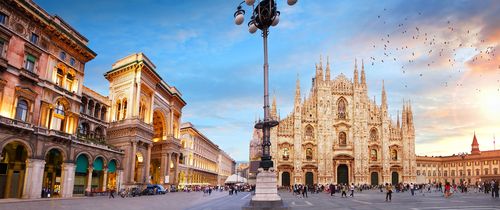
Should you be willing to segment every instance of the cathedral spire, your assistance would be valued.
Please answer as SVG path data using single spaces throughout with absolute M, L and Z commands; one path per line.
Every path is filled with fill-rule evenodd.
M 318 84 L 320 80 L 321 82 L 323 79 L 323 72 L 322 61 L 322 57 L 320 54 L 320 59 L 319 64 L 320 65 L 316 64 L 316 74 L 315 78 L 316 84 Z
M 384 79 L 382 82 L 382 107 L 386 109 L 387 109 L 387 98 L 385 88 Z
M 480 154 L 479 146 L 476 136 L 475 132 L 474 130 L 474 135 L 472 145 L 471 143 L 472 148 L 471 150 L 471 154 Z
M 400 122 L 399 109 L 397 112 L 397 128 L 400 128 Z
M 403 103 L 402 118 L 402 128 L 406 128 L 407 124 L 407 111 L 405 102 L 403 99 Z
M 296 85 L 295 96 L 295 105 L 296 107 L 300 105 L 301 101 L 300 87 L 300 83 L 299 76 L 297 73 Z
M 330 81 L 330 69 L 329 56 L 327 56 L 327 61 L 326 72 L 325 79 L 326 81 Z
M 359 82 L 358 76 L 357 63 L 357 58 L 355 58 L 354 73 L 354 82 L 355 86 L 358 86 Z
M 364 62 L 362 58 L 362 63 L 361 78 L 361 84 L 365 89 L 366 87 L 366 80 L 364 66 Z

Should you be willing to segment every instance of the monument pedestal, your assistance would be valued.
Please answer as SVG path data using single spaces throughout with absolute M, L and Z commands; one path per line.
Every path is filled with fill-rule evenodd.
M 291 208 L 287 206 L 283 202 L 281 198 L 278 194 L 277 187 L 277 180 L 275 172 L 273 168 L 269 168 L 267 172 L 260 167 L 257 175 L 256 184 L 255 194 L 252 198 L 251 201 L 246 204 L 241 208 L 244 210 L 269 210 L 273 209 L 282 210 L 288 210 Z

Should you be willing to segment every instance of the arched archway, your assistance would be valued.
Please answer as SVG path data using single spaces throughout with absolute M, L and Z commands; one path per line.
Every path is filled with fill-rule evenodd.
M 75 173 L 74 183 L 73 194 L 76 195 L 83 195 L 85 192 L 86 187 L 87 183 L 87 179 L 89 164 L 89 157 L 85 154 L 79 154 L 75 160 L 75 166 L 76 164 Z
M 135 166 L 134 175 L 134 181 L 140 183 L 145 182 L 145 181 L 143 177 L 144 159 L 144 158 L 142 154 L 143 153 L 137 152 L 135 156 L 135 161 L 134 168 Z
M 23 143 L 16 141 L 12 141 L 4 146 L 2 150 L 0 162 L 0 198 L 21 198 L 24 185 L 24 179 L 26 171 L 26 161 L 29 157 L 29 153 L 27 147 Z
M 164 184 L 160 182 L 161 178 L 160 171 L 161 173 L 161 171 L 160 167 L 161 163 L 159 159 L 152 159 L 150 163 L 150 175 L 152 178 L 151 183 L 156 184 Z
M 340 184 L 347 184 L 349 183 L 348 170 L 348 166 L 345 164 L 340 164 L 337 169 L 337 183 Z
M 379 177 L 378 172 L 372 172 L 371 175 L 371 185 L 374 186 L 379 185 Z
M 312 186 L 314 183 L 314 176 L 313 172 L 306 172 L 305 177 L 305 185 L 310 186 Z
M 103 157 L 97 157 L 93 162 L 93 166 L 91 184 L 91 191 L 101 191 L 102 188 L 103 190 L 104 177 L 105 161 Z
M 282 180 L 281 178 L 282 182 L 281 185 L 284 186 L 289 187 L 290 185 L 290 173 L 288 172 L 282 172 Z
M 153 141 L 156 142 L 164 139 L 166 127 L 165 118 L 162 112 L 158 110 L 155 110 L 153 114 L 153 126 L 154 130 Z
M 59 197 L 61 190 L 62 164 L 64 159 L 63 154 L 60 149 L 53 148 L 48 151 L 45 156 L 45 165 L 43 177 L 42 188 L 43 188 L 42 197 Z
M 107 178 L 107 188 L 112 189 L 117 189 L 117 161 L 113 159 L 111 160 L 110 160 L 107 166 L 108 171 Z
M 399 183 L 399 176 L 398 172 L 392 172 L 392 185 L 395 185 Z

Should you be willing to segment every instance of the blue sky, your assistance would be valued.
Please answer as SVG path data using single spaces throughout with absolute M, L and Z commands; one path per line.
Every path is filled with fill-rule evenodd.
M 269 39 L 270 87 L 276 96 L 281 116 L 287 115 L 292 109 L 296 77 L 300 78 L 303 95 L 308 93 L 319 56 L 329 56 L 333 78 L 342 73 L 352 79 L 354 58 L 364 59 L 370 98 L 374 96 L 380 105 L 381 80 L 385 80 L 390 112 L 394 119 L 404 99 L 412 101 L 416 127 L 417 155 L 447 155 L 469 150 L 473 132 L 477 133 L 481 150 L 493 149 L 492 139 L 495 134 L 500 138 L 500 25 L 500 3 L 496 1 L 460 1 L 456 0 L 430 1 L 300 1 L 293 7 L 288 6 L 285 0 L 277 0 L 281 16 L 279 25 L 271 29 Z M 248 161 L 248 146 L 255 118 L 262 115 L 262 72 L 263 52 L 261 34 L 248 34 L 246 23 L 236 27 L 232 16 L 239 1 L 216 0 L 210 1 L 169 1 L 149 0 L 55 1 L 35 0 L 39 5 L 51 14 L 57 14 L 90 40 L 89 47 L 99 55 L 86 65 L 84 84 L 104 95 L 108 95 L 108 84 L 102 74 L 111 68 L 111 64 L 130 53 L 143 52 L 157 65 L 157 71 L 166 82 L 177 87 L 188 104 L 183 111 L 183 122 L 189 121 L 236 160 Z M 245 22 L 249 20 L 250 7 L 243 6 L 247 13 Z

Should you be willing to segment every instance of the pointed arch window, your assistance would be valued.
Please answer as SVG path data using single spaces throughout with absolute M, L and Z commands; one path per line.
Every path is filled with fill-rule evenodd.
M 341 98 L 338 103 L 338 118 L 341 119 L 346 119 L 346 111 L 347 103 L 344 98 Z
M 285 147 L 287 148 L 283 148 L 283 160 L 288 160 L 289 158 L 289 148 Z
M 121 102 L 119 99 L 116 104 L 116 120 L 120 120 L 121 106 Z
M 392 149 L 391 152 L 391 160 L 396 161 L 398 160 L 398 153 L 396 149 Z
M 377 129 L 373 128 L 370 130 L 370 140 L 373 141 L 377 141 L 378 139 L 378 134 Z
M 127 111 L 127 101 L 125 98 L 123 101 L 123 108 L 122 113 L 123 111 L 122 118 L 123 119 L 127 118 L 126 117 Z
M 306 141 L 313 141 L 314 139 L 314 130 L 312 126 L 310 125 L 308 125 L 307 124 L 305 133 Z

